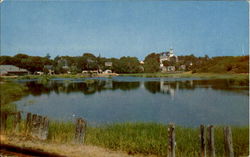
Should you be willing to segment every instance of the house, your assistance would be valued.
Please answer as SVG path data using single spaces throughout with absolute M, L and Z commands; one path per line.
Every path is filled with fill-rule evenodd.
M 44 71 L 47 71 L 49 75 L 55 74 L 53 65 L 44 65 Z
M 112 66 L 112 62 L 105 62 L 105 66 L 110 67 Z
M 43 75 L 45 73 L 40 71 L 36 71 L 35 70 L 34 75 Z
M 185 71 L 186 69 L 186 64 L 185 66 L 184 64 L 180 66 L 179 69 L 180 70 Z
M 161 71 L 162 72 L 167 72 L 167 67 L 162 65 L 161 67 L 160 65 Z
M 108 70 L 106 70 L 102 73 L 109 74 L 107 73 L 112 73 L 112 71 L 107 69 Z
M 175 71 L 175 66 L 167 66 L 166 68 L 168 72 L 171 71 Z
M 178 58 L 174 53 L 173 49 L 169 49 L 171 50 L 168 52 L 164 52 L 160 53 L 160 64 L 163 64 L 163 61 L 170 61 L 172 57 L 173 58 L 174 57 L 176 62 L 178 62 Z
M 17 67 L 13 65 L 0 65 L 0 76 L 16 75 L 26 75 L 30 73 L 28 70 Z
M 166 61 L 171 61 L 172 57 L 176 63 L 177 61 L 178 63 L 178 58 L 174 53 L 173 48 L 172 50 L 171 48 L 169 52 L 164 52 L 160 53 L 160 68 L 162 72 L 171 71 L 175 71 L 175 67 L 171 66 L 167 66 L 169 67 L 164 66 L 163 62 Z
M 99 71 L 97 70 L 84 70 L 83 69 L 82 74 L 99 74 Z
M 86 70 L 83 70 L 82 73 L 83 74 L 87 74 L 90 73 Z

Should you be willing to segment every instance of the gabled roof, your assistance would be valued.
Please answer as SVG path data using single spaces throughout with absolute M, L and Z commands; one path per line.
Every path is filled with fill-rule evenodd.
M 1 75 L 2 73 L 15 72 L 28 72 L 28 70 L 17 67 L 13 65 L 0 65 L 0 69 Z

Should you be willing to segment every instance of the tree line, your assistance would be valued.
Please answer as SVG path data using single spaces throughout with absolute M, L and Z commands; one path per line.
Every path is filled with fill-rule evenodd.
M 142 65 L 138 58 L 134 57 L 124 56 L 120 58 L 107 58 L 99 56 L 96 56 L 91 53 L 85 53 L 81 56 L 56 56 L 53 60 L 48 53 L 45 57 L 37 56 L 30 56 L 26 54 L 18 54 L 14 56 L 0 56 L 0 65 L 14 65 L 18 67 L 26 69 L 33 73 L 37 71 L 43 71 L 47 72 L 48 68 L 52 68 L 57 74 L 61 73 L 65 73 L 69 71 L 72 73 L 80 73 L 84 70 L 101 70 L 103 71 L 109 69 L 116 73 L 142 73 L 144 72 L 149 73 L 160 72 L 160 53 L 151 53 L 146 56 Z M 209 58 L 208 54 L 203 57 L 197 57 L 192 54 L 190 55 L 178 56 L 178 62 L 176 62 L 176 58 L 172 58 L 168 61 L 163 62 L 164 66 L 175 66 L 177 70 L 197 72 L 208 72 L 223 73 L 227 72 L 240 73 L 249 73 L 249 56 L 225 56 L 215 57 Z M 112 66 L 105 66 L 106 61 L 112 63 Z M 185 69 L 181 68 L 183 65 Z

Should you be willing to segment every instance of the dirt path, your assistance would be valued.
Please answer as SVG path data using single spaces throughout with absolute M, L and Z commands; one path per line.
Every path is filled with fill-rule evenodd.
M 134 157 L 142 157 L 146 155 L 137 154 L 135 155 L 130 155 L 125 152 L 119 151 L 114 151 L 107 149 L 95 146 L 87 145 L 64 144 L 53 143 L 47 142 L 31 139 L 29 139 L 22 137 L 13 136 L 9 137 L 1 135 L 0 142 L 5 144 L 9 144 L 17 146 L 22 147 L 33 149 L 40 150 L 51 153 L 55 153 L 66 156 L 71 157 L 129 157 L 133 156 Z M 155 157 L 153 156 L 146 156 L 149 157 Z

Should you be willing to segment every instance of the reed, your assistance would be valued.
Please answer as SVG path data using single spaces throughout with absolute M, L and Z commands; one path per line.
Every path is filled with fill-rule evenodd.
M 135 122 L 133 123 L 124 123 L 110 124 L 96 127 L 90 126 L 87 127 L 86 138 L 85 143 L 88 145 L 94 145 L 103 147 L 108 148 L 114 150 L 121 150 L 126 152 L 130 154 L 153 154 L 159 156 L 167 156 L 167 125 L 155 123 L 139 123 Z M 199 128 L 189 128 L 180 126 L 176 126 L 176 156 L 198 156 L 200 150 L 199 139 Z M 49 138 L 48 140 L 57 142 L 68 143 L 72 143 L 74 137 L 75 125 L 71 122 L 61 123 L 63 122 L 55 122 L 50 124 L 49 134 Z M 247 156 L 249 153 L 248 149 L 249 147 L 249 127 L 232 127 L 233 137 L 234 150 L 236 156 Z M 223 126 L 215 126 L 215 147 L 217 156 L 223 156 L 223 151 L 224 147 L 223 142 Z

